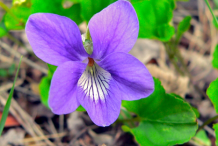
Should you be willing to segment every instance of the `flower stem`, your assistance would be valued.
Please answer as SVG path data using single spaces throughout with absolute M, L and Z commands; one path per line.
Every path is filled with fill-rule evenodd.
M 166 51 L 168 55 L 170 61 L 174 66 L 176 70 L 179 74 L 184 75 L 183 71 L 180 69 L 178 65 L 176 60 L 174 59 L 178 56 L 176 56 L 177 52 L 176 54 L 176 48 L 172 47 L 171 42 L 166 43 L 164 44 L 165 46 Z
M 142 119 L 139 117 L 133 117 L 135 118 L 127 119 L 119 119 L 115 122 L 118 123 L 131 122 L 140 122 Z
M 0 7 L 1 7 L 8 13 L 17 21 L 20 22 L 20 18 L 19 20 L 10 10 L 4 3 L 0 1 Z M 26 26 L 23 24 L 22 22 L 22 26 Z
M 188 67 L 187 67 L 183 58 L 178 48 L 176 50 L 176 56 L 179 61 L 181 64 L 184 70 L 186 75 L 188 75 L 191 79 L 191 74 L 189 72 Z
M 218 119 L 218 115 L 217 115 L 213 117 L 204 122 L 203 125 L 201 125 L 198 129 L 196 133 L 197 133 L 204 128 L 204 126 L 211 124 L 214 120 Z
M 5 11 L 10 13 L 10 9 L 2 2 L 0 0 L 0 5 Z

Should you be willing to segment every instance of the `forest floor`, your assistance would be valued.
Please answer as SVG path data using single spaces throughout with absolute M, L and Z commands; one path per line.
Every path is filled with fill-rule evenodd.
M 0 118 L 10 90 L 12 86 L 16 69 L 20 55 L 24 56 L 22 62 L 19 76 L 16 82 L 14 94 L 10 110 L 10 114 L 6 122 L 2 137 L 0 138 L 1 146 L 7 145 L 7 142 L 17 146 L 19 145 L 40 146 L 51 145 L 66 146 L 70 145 L 74 146 L 102 146 L 106 145 L 121 146 L 138 146 L 131 134 L 123 132 L 119 124 L 114 124 L 105 128 L 96 126 L 90 119 L 86 112 L 74 112 L 70 114 L 58 116 L 53 114 L 50 109 L 46 108 L 40 101 L 39 88 L 39 84 L 43 76 L 47 76 L 48 70 L 47 65 L 36 57 L 33 53 L 27 39 L 24 31 L 10 31 L 10 37 L 4 37 L 0 39 Z M 186 16 L 192 16 L 191 24 L 191 28 L 186 32 L 182 38 L 179 48 L 187 66 L 191 77 L 179 75 L 174 67 L 169 61 L 163 44 L 157 41 L 145 39 L 139 39 L 130 53 L 144 63 L 152 75 L 160 79 L 167 93 L 172 92 L 178 94 L 186 100 L 193 106 L 197 108 L 200 114 L 198 120 L 199 126 L 207 119 L 215 116 L 216 113 L 212 104 L 206 94 L 206 90 L 211 82 L 218 77 L 218 71 L 213 68 L 211 64 L 215 47 L 218 42 L 218 35 L 216 29 L 213 24 L 213 19 L 209 10 L 203 0 L 191 0 L 188 2 L 177 2 L 177 8 L 174 13 L 173 22 L 175 26 Z M 204 128 L 211 143 L 215 146 L 215 135 L 212 126 L 213 123 Z M 83 34 L 86 30 L 86 23 L 81 23 L 80 28 Z M 198 145 L 194 139 L 183 145 Z M 0 17 L 4 14 L 0 9 Z M 218 14 L 218 11 L 215 10 L 215 14 Z M 4 73 L 6 69 L 7 74 Z

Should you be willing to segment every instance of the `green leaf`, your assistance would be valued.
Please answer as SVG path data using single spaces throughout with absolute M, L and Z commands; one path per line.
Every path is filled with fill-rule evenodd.
M 12 3 L 12 5 L 17 5 L 15 6 L 20 5 L 21 5 L 27 1 L 25 0 L 13 0 Z
M 185 124 L 177 123 L 169 123 L 150 121 L 142 121 L 138 127 L 133 129 L 132 128 L 132 133 L 135 137 L 137 142 L 143 146 L 151 145 L 160 146 L 165 146 L 178 144 L 182 144 L 189 141 L 191 137 L 193 137 L 196 131 L 197 127 L 197 125 L 196 124 L 192 124 L 184 123 Z
M 171 0 L 169 1 L 172 9 L 175 9 L 176 5 L 175 1 L 173 0 Z M 149 1 L 147 0 L 130 0 L 130 1 L 132 4 L 145 1 Z
M 132 4 L 145 1 L 146 0 L 130 0 L 130 1 Z
M 124 132 L 131 132 L 131 130 L 128 126 L 124 125 L 121 126 L 123 127 L 121 127 Z
M 22 58 L 21 56 L 19 63 L 17 71 L 15 77 L 12 88 L 11 88 L 8 99 L 7 100 L 6 104 L 4 108 L 0 123 L 0 137 L 4 128 L 5 123 L 8 115 L 11 102 L 12 97 L 13 95 L 15 83 L 18 75 L 21 63 Z
M 51 81 L 51 77 L 47 76 L 45 77 L 43 77 L 39 85 L 40 97 L 42 103 L 48 108 L 49 108 L 48 102 L 49 94 L 50 85 Z
M 199 131 L 195 137 L 193 137 L 193 140 L 200 146 L 211 146 L 211 142 L 207 135 L 206 136 L 206 132 L 204 130 L 200 130 L 202 131 Z
M 58 67 L 50 64 L 47 64 L 49 69 L 50 73 L 53 75 L 57 68 Z
M 194 112 L 197 118 L 201 117 L 200 116 L 200 114 L 197 108 L 193 107 L 192 108 L 192 109 Z
M 216 112 L 218 113 L 218 99 L 217 101 L 218 97 L 218 93 L 217 95 L 218 87 L 218 78 L 212 82 L 211 83 L 208 88 L 206 92 L 208 96 L 212 102 L 214 106 Z
M 83 21 L 80 14 L 81 12 L 81 4 L 77 3 L 79 4 L 73 4 L 70 8 L 66 9 L 65 8 L 61 14 L 62 15 L 67 17 L 71 19 L 77 24 L 83 23 L 81 22 Z
M 15 71 L 15 64 L 14 63 L 9 67 L 8 72 L 9 75 L 13 75 L 13 74 Z
M 132 117 L 130 113 L 131 112 L 128 112 L 125 108 L 121 108 L 120 115 L 119 113 L 118 121 L 121 121 L 125 119 L 131 119 Z M 131 127 L 135 127 L 134 122 L 130 121 L 127 121 L 123 123 L 126 124 L 124 125 Z
M 196 116 L 196 118 L 199 118 L 200 117 L 200 113 L 199 113 L 198 109 L 192 106 L 191 107 L 194 112 Z M 184 100 L 182 97 L 174 93 L 170 93 L 170 95 L 174 96 L 180 99 Z
M 215 48 L 213 55 L 213 57 L 212 64 L 214 68 L 218 69 L 218 44 Z
M 140 25 L 139 32 L 139 37 L 142 38 L 157 39 L 163 41 L 169 41 L 174 34 L 175 33 L 174 30 L 173 26 L 170 25 L 173 15 L 173 11 L 175 7 L 175 3 L 174 0 L 145 0 L 136 3 L 132 3 L 135 9 L 138 16 L 139 22 L 139 27 Z
M 48 0 L 44 1 L 40 0 L 31 0 L 32 4 L 31 11 L 31 13 L 36 13 L 40 12 L 47 13 L 52 13 L 59 14 L 61 13 L 63 8 L 62 7 L 62 0 Z
M 191 23 L 190 25 L 191 20 L 191 16 L 186 16 L 179 24 L 178 26 L 176 39 L 179 40 L 180 40 L 181 36 L 182 38 L 183 33 L 187 31 L 190 27 Z
M 13 74 L 15 71 L 15 64 L 13 64 L 7 69 L 0 69 L 0 75 L 1 77 L 5 77 L 9 75 L 13 75 Z
M 213 127 L 215 129 L 216 141 L 217 142 L 215 142 L 217 146 L 218 144 L 218 123 L 216 124 L 214 124 Z
M 217 24 L 215 19 L 213 19 L 213 23 L 216 28 L 218 29 L 218 24 Z M 218 19 L 218 18 L 217 17 L 217 19 Z
M 167 24 L 164 24 L 157 27 L 158 36 L 163 39 L 160 40 L 164 41 L 166 41 L 170 40 L 173 35 L 174 35 L 175 31 L 174 27 Z
M 126 119 L 130 119 L 132 117 L 129 112 L 125 109 L 121 108 L 121 111 L 118 118 L 120 120 Z
M 48 0 L 44 1 L 40 0 L 32 0 L 31 14 L 32 13 L 36 13 L 40 12 L 47 13 L 52 13 L 68 17 L 70 18 L 78 24 L 82 22 L 82 18 L 80 16 L 81 7 L 80 4 L 73 4 L 70 8 L 64 9 L 62 5 L 62 0 Z
M 215 4 L 215 9 L 218 9 L 218 0 L 213 0 Z
M 6 35 L 7 35 L 8 31 L 3 21 L 1 22 L 0 23 L 0 37 L 2 37 Z
M 78 4 L 74 4 L 69 8 L 65 9 L 62 5 L 62 0 L 48 0 L 44 1 L 40 0 L 31 0 L 31 4 L 29 0 L 25 0 L 25 2 L 22 1 L 24 0 L 17 0 L 15 3 L 17 2 L 5 15 L 3 20 L 5 25 L 8 30 L 15 30 L 24 29 L 26 23 L 30 14 L 41 12 L 46 13 L 52 13 L 68 17 L 70 18 L 78 24 L 82 23 L 82 19 L 80 15 L 81 7 L 79 3 Z M 0 31 L 1 33 L 1 28 Z
M 6 35 L 8 31 L 1 26 L 0 27 L 0 37 L 2 37 Z
M 129 111 L 137 114 L 141 120 L 141 121 L 138 127 L 131 129 L 131 133 L 134 135 L 137 142 L 142 145 L 148 145 L 163 146 L 170 145 L 181 144 L 190 140 L 190 138 L 194 136 L 198 126 L 197 127 L 196 116 L 192 109 L 190 105 L 182 99 L 177 97 L 170 94 L 166 94 L 164 89 L 161 85 L 160 81 L 154 78 L 155 84 L 155 91 L 149 97 L 138 100 L 132 101 L 123 101 L 122 105 Z
M 171 0 L 169 1 L 172 9 L 174 10 L 176 7 L 176 1 L 175 0 Z
M 64 0 L 65 2 L 68 1 L 73 3 L 74 4 L 80 3 L 82 0 Z
M 7 75 L 7 71 L 4 69 L 0 69 L 0 76 L 2 77 L 6 77 Z
M 24 29 L 26 21 L 27 21 L 29 16 L 31 13 L 31 11 L 29 7 L 25 6 L 18 6 L 20 7 L 13 6 L 8 13 L 6 13 L 3 20 L 4 20 L 5 25 L 8 30 L 15 30 Z
M 116 1 L 117 0 L 82 0 L 81 3 L 81 14 L 84 20 L 88 22 L 94 14 L 98 13 L 99 12 L 106 7 L 112 3 Z
M 76 109 L 76 110 L 81 112 L 86 111 L 81 105 Z

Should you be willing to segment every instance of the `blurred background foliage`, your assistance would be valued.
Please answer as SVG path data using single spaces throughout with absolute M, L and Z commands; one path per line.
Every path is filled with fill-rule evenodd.
M 205 125 L 211 124 L 217 117 L 206 120 L 206 124 L 198 123 L 201 113 L 182 97 L 174 93 L 167 93 L 160 81 L 161 79 L 154 78 L 155 84 L 155 90 L 153 94 L 146 98 L 135 101 L 122 101 L 122 109 L 119 117 L 115 124 L 121 123 L 123 132 L 131 133 L 139 145 L 146 146 L 156 145 L 163 146 L 183 144 L 189 142 L 194 145 L 202 145 L 210 146 L 212 140 L 209 139 L 208 132 L 203 129 Z M 178 47 L 181 43 L 182 38 L 186 31 L 190 30 L 192 23 L 192 16 L 186 15 L 183 19 L 179 19 L 178 23 L 175 25 L 173 21 L 175 9 L 177 8 L 177 0 L 130 0 L 137 14 L 139 22 L 139 39 L 149 39 L 161 42 L 169 59 L 167 64 L 171 63 L 179 75 L 192 79 L 192 75 L 190 72 Z M 35 13 L 52 13 L 68 17 L 79 25 L 85 22 L 87 25 L 92 16 L 117 0 L 13 0 L 10 7 L 4 3 L 0 1 L 0 6 L 5 12 L 0 21 L 0 37 L 7 37 L 25 48 L 27 47 L 18 41 L 10 32 L 16 30 L 24 30 L 29 16 Z M 48 65 L 48 73 L 40 79 L 39 92 L 41 98 L 41 102 L 49 109 L 48 102 L 48 97 L 51 80 L 54 73 L 57 67 L 49 64 Z M 218 110 L 218 92 L 217 94 L 218 81 L 217 79 L 211 83 L 206 93 L 203 91 L 204 95 L 209 97 L 214 105 L 216 113 Z M 15 71 L 15 64 L 13 64 L 8 68 L 0 68 L 0 77 L 8 77 L 13 75 Z M 212 64 L 214 68 L 218 69 L 218 44 L 214 49 Z M 214 10 L 218 9 L 218 0 L 214 0 Z M 76 111 L 86 111 L 81 105 Z M 213 23 L 214 27 L 218 28 L 218 26 L 213 18 Z M 198 86 L 194 85 L 192 87 L 198 90 Z M 213 129 L 217 129 L 217 134 L 218 128 L 216 124 Z M 189 84 L 194 84 L 190 80 Z M 186 2 L 189 0 L 184 0 L 182 1 Z M 30 55 L 34 56 L 30 51 Z M 199 127 L 198 125 L 204 125 Z M 210 133 L 210 135 L 216 135 Z M 74 141 L 69 142 L 73 143 Z

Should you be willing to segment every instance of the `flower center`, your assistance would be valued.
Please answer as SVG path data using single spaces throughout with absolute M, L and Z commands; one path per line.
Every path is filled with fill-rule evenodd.
M 89 63 L 88 61 L 88 66 L 92 67 L 94 64 L 94 60 L 93 59 L 88 57 Z
M 106 100 L 107 95 L 109 95 L 110 91 L 110 81 L 112 78 L 110 73 L 102 68 L 96 64 L 92 58 L 88 58 L 90 63 L 90 60 L 93 60 L 93 64 L 91 68 L 89 65 L 88 63 L 88 65 L 80 78 L 78 82 L 78 86 L 81 87 L 82 91 L 84 92 L 86 96 L 83 98 L 88 98 L 96 103 L 100 102 L 98 101 L 105 102 Z

